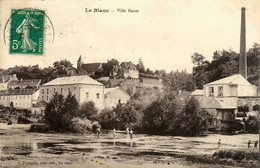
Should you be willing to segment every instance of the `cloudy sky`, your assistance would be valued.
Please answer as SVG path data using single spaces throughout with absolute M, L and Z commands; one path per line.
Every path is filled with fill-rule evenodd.
M 50 1 L 10 1 L 0 0 L 0 68 L 6 68 L 18 65 L 32 65 L 39 64 L 41 67 L 52 66 L 53 62 L 58 60 L 65 59 L 71 61 L 75 67 L 78 56 L 82 55 L 85 63 L 100 62 L 106 62 L 108 59 L 115 58 L 121 61 L 131 61 L 137 64 L 139 57 L 143 60 L 145 67 L 153 70 L 158 69 L 164 69 L 168 72 L 172 70 L 181 70 L 185 69 L 190 73 L 192 68 L 191 56 L 194 52 L 198 52 L 202 54 L 210 61 L 215 50 L 230 49 L 239 52 L 240 25 L 241 17 L 241 7 L 246 7 L 246 23 L 247 49 L 251 47 L 255 42 L 260 43 L 260 0 L 252 0 L 248 1 L 244 0 L 165 0 L 161 1 L 157 0 L 134 0 L 123 1 L 119 0 L 77 1 L 64 1 L 62 2 L 54 0 Z M 9 54 L 8 45 L 4 43 L 4 28 L 10 16 L 11 9 L 20 9 L 30 7 L 45 10 L 53 25 L 53 29 L 55 33 L 55 37 L 52 44 L 52 28 L 48 33 L 45 40 L 45 52 L 43 56 Z M 103 13 L 85 12 L 85 8 L 91 9 L 96 8 L 114 10 L 116 12 Z M 119 9 L 130 9 L 139 10 L 139 13 L 120 13 L 116 11 Z

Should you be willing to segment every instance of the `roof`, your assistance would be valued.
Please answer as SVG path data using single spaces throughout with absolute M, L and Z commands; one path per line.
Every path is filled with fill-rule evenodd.
M 124 91 L 124 90 L 119 87 L 115 87 L 113 88 L 105 88 L 104 93 L 105 91 L 105 95 L 107 95 L 111 94 L 117 90 L 120 90 L 128 96 L 130 97 L 131 96 Z
M 207 108 L 212 109 L 212 108 L 217 109 L 236 109 L 237 107 L 237 103 L 236 99 L 232 98 L 206 98 L 202 100 L 201 108 L 202 106 L 202 108 L 206 108 L 207 110 Z
M 31 107 L 46 107 L 47 105 L 48 104 L 44 101 L 39 101 L 34 105 Z
M 8 81 L 12 78 L 12 75 L 1 75 L 0 78 L 0 82 L 3 83 L 7 82 Z
M 44 84 L 43 86 L 61 85 L 72 84 L 80 84 L 97 85 L 104 85 L 99 82 L 93 79 L 86 75 L 82 75 L 84 76 L 76 76 L 64 77 L 60 77 L 53 80 L 49 82 Z
M 30 95 L 34 94 L 37 90 L 38 89 L 10 89 L 8 90 L 0 90 L 0 95 Z
M 41 79 L 23 79 L 25 80 L 17 81 L 10 81 L 12 82 L 8 85 L 12 87 L 12 86 L 15 87 L 25 88 L 30 86 L 31 87 L 37 87 L 40 83 Z
M 120 64 L 121 68 L 135 70 L 137 70 L 136 66 L 130 61 L 131 62 L 123 62 Z
M 77 62 L 82 62 L 81 54 Z
M 83 64 L 81 67 L 81 69 L 83 69 L 87 71 L 87 72 L 91 72 L 99 70 L 102 68 L 102 63 L 89 63 L 87 64 Z
M 110 78 L 111 77 L 102 77 L 97 80 L 99 81 L 103 81 L 107 82 Z
M 228 84 L 235 85 L 252 85 L 240 74 L 236 74 L 238 75 L 235 75 L 224 78 L 221 79 L 207 84 L 205 84 L 205 86 L 210 85 Z
M 123 79 L 109 79 L 109 80 L 111 87 L 119 86 L 122 82 L 123 81 L 125 80 Z
M 142 81 L 143 84 L 156 85 L 162 85 L 162 84 L 158 79 L 148 78 L 143 78 L 143 83 Z
M 194 96 L 203 96 L 204 92 L 203 94 L 203 90 L 197 89 L 195 90 L 189 95 Z

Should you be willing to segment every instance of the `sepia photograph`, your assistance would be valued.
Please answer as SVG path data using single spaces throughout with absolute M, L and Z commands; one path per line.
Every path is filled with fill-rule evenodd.
M 0 168 L 207 168 L 238 167 L 259 168 L 260 102 L 260 1 L 256 0 L 131 0 L 124 1 L 118 0 L 0 0 Z

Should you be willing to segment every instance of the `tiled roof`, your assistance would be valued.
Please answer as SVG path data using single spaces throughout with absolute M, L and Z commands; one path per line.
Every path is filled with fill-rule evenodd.
M 8 90 L 0 90 L 0 95 L 30 95 L 34 94 L 37 90 L 38 89 L 10 89 Z
M 197 89 L 190 94 L 190 95 L 195 96 L 199 96 L 203 95 L 203 90 Z
M 202 108 L 206 108 L 207 110 L 207 108 L 212 109 L 210 108 L 219 109 L 233 109 L 237 108 L 237 100 L 233 98 L 206 98 L 202 100 L 201 108 L 202 106 Z
M 90 63 L 86 64 L 83 64 L 81 67 L 81 69 L 88 71 L 86 72 L 91 72 L 99 70 L 102 68 L 102 63 Z
M 9 86 L 14 87 L 18 87 L 22 88 L 29 87 L 29 86 L 32 87 L 37 87 L 40 83 L 41 79 L 25 79 L 21 81 L 12 81 L 9 85 Z
M 118 89 L 120 88 L 118 87 L 115 87 L 111 88 L 105 88 L 104 93 L 105 91 L 105 95 L 111 94 L 113 92 Z
M 162 84 L 158 79 L 148 78 L 143 78 L 143 83 L 142 81 L 143 84 L 156 85 L 162 85 Z
M 39 101 L 34 105 L 31 107 L 46 107 L 47 105 L 48 104 L 44 101 Z
M 82 75 L 84 76 L 77 76 L 63 77 L 57 78 L 49 82 L 44 84 L 43 86 L 59 85 L 74 84 L 81 84 L 98 85 L 104 85 L 99 82 L 93 79 L 86 75 Z
M 240 74 L 236 74 L 238 75 L 235 75 L 224 78 L 221 79 L 204 85 L 207 85 L 205 86 L 210 85 L 214 85 L 223 84 L 227 84 L 242 85 L 252 85 Z

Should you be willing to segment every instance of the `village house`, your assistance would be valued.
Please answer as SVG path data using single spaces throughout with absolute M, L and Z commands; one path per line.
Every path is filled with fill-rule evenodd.
M 129 77 L 134 80 L 138 80 L 139 78 L 139 72 L 136 67 L 132 62 L 122 62 L 120 65 L 121 70 L 122 74 L 122 75 L 125 79 Z
M 18 81 L 17 76 L 16 78 L 16 74 L 12 74 L 14 75 L 4 75 L 0 76 L 0 90 L 7 90 L 7 89 L 9 85 L 12 81 Z
M 36 104 L 39 98 L 39 93 L 38 89 L 41 81 L 40 79 L 34 79 L 18 80 L 15 74 L 10 77 L 10 79 L 3 85 L 5 89 L 6 90 L 0 90 L 0 104 L 4 106 L 8 107 L 12 106 L 13 108 L 22 109 L 30 109 L 32 105 Z
M 81 104 L 85 102 L 92 101 L 94 102 L 96 107 L 100 110 L 104 109 L 104 85 L 86 75 L 81 76 L 61 77 L 60 77 L 53 80 L 40 86 L 40 100 L 42 101 L 49 102 L 55 92 L 62 94 L 65 98 L 71 91 L 71 94 L 75 95 L 75 97 L 79 104 Z
M 250 84 L 242 75 L 238 74 L 221 79 L 204 85 L 203 88 L 203 93 L 204 97 L 202 101 L 202 108 L 206 110 L 210 114 L 213 119 L 214 117 L 214 121 L 211 126 L 216 127 L 216 126 L 220 128 L 220 123 L 223 126 L 224 121 L 229 121 L 239 119 L 237 115 L 239 106 L 248 105 L 249 107 L 249 111 L 253 111 L 254 106 L 260 103 L 260 98 L 256 86 Z
M 32 105 L 37 103 L 39 96 L 39 90 L 38 90 L 34 88 L 29 88 L 31 89 L 17 89 L 1 90 L 0 93 L 0 104 L 6 107 L 14 106 L 13 107 L 13 108 L 20 109 L 30 109 Z
M 119 87 L 114 87 L 116 88 L 105 88 L 105 108 L 110 109 L 114 108 L 115 107 L 119 104 L 123 104 L 128 103 L 126 102 L 130 100 L 130 95 L 127 94 L 124 90 Z

